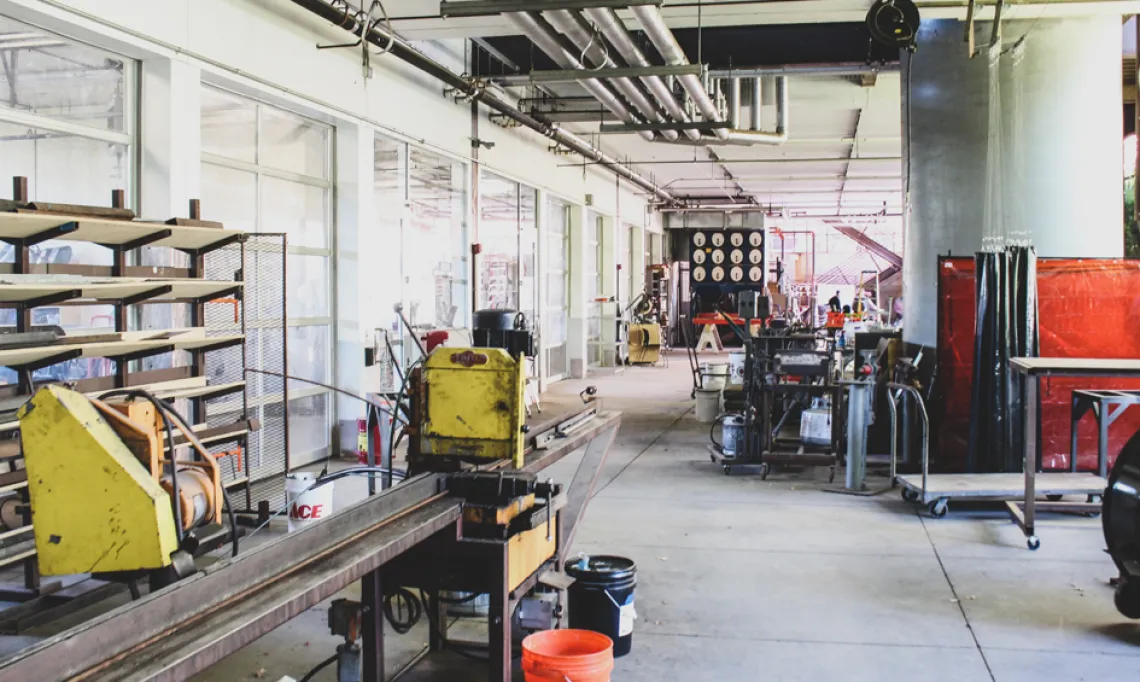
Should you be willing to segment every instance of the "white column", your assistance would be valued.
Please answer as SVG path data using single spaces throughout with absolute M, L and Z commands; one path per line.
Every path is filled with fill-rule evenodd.
M 361 394 L 378 389 L 377 370 L 364 367 L 364 349 L 373 345 L 374 311 L 370 310 L 368 253 L 376 253 L 368 241 L 375 232 L 375 205 L 373 193 L 374 157 L 374 135 L 371 128 L 342 122 L 336 130 L 336 277 L 336 385 L 352 393 Z M 342 421 L 364 417 L 363 403 L 343 396 L 337 396 L 337 416 Z
M 588 363 L 588 318 L 591 304 L 587 299 L 588 285 L 586 264 L 590 256 L 589 251 L 590 233 L 595 227 L 588 221 L 587 212 L 583 206 L 574 204 L 570 208 L 570 251 L 567 255 L 570 265 L 570 290 L 569 294 L 570 310 L 567 331 L 568 356 L 570 360 L 570 371 L 572 378 L 585 378 Z
M 200 112 L 201 90 L 201 73 L 198 67 L 175 59 L 155 58 L 143 60 L 141 66 L 141 99 L 139 128 L 141 172 L 138 185 L 140 215 L 148 219 L 164 220 L 173 217 L 188 217 L 189 201 L 200 197 L 201 119 Z

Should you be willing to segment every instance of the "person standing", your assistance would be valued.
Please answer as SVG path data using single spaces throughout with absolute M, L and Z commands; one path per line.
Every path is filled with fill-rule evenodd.
M 842 304 L 839 295 L 840 291 L 836 291 L 834 295 L 830 298 L 828 302 L 829 310 L 832 312 L 840 312 L 842 308 Z

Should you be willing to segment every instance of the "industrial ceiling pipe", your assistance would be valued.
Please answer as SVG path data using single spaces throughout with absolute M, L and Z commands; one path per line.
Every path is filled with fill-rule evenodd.
M 611 8 L 590 8 L 582 11 L 614 47 L 630 67 L 646 68 L 652 65 L 631 38 L 625 25 Z M 687 123 L 691 120 L 670 88 L 660 76 L 645 76 L 640 79 L 651 94 L 674 121 Z M 701 134 L 699 130 L 687 129 L 683 133 L 691 139 L 699 139 Z
M 748 146 L 760 144 L 777 145 L 786 142 L 788 138 L 788 130 L 789 108 L 788 104 L 789 90 L 787 77 L 776 78 L 776 108 L 777 120 L 775 133 L 757 130 L 723 129 L 713 132 L 725 132 L 725 138 L 715 137 L 705 135 L 696 140 L 676 140 L 672 144 L 679 144 L 705 146 L 716 145 L 737 145 Z M 731 79 L 729 93 L 731 118 L 733 94 L 733 83 L 739 84 L 736 79 Z M 753 115 L 753 125 L 759 125 L 759 107 L 755 105 Z M 739 103 L 739 91 L 735 96 L 736 102 Z M 739 111 L 734 115 L 739 119 Z
M 739 78 L 733 78 L 728 79 L 728 90 L 727 94 L 728 104 L 728 120 L 731 128 L 736 129 L 740 128 L 741 111 L 741 82 Z
M 591 61 L 595 68 L 616 68 L 620 66 L 612 60 L 607 50 L 593 34 L 592 28 L 579 15 L 567 10 L 542 12 L 542 17 L 546 19 L 553 28 L 561 32 L 579 51 L 583 59 Z M 669 122 L 661 114 L 660 110 L 647 96 L 633 79 L 625 77 L 606 80 L 639 111 L 644 119 L 653 123 L 663 124 Z M 659 133 L 667 140 L 678 140 L 678 132 L 674 130 L 663 130 Z
M 567 44 L 543 18 L 533 12 L 512 12 L 504 15 L 526 36 L 555 62 L 560 68 L 568 70 L 588 70 L 587 66 L 575 55 L 573 45 Z M 610 88 L 607 84 L 597 78 L 587 78 L 578 81 L 587 91 L 625 123 L 632 124 L 642 123 L 638 118 Z M 652 141 L 656 137 L 652 131 L 640 131 L 639 135 L 648 141 Z M 624 79 L 627 83 L 632 84 L 628 79 Z
M 763 98 L 762 77 L 751 78 L 751 97 L 750 130 L 760 131 L 762 128 L 762 112 Z
M 638 5 L 630 8 L 649 38 L 668 65 L 688 65 L 690 62 L 671 31 L 666 24 L 657 7 L 650 5 Z M 695 75 L 678 76 L 678 80 L 688 93 L 706 121 L 721 123 L 724 120 L 703 84 L 700 77 Z M 718 128 L 713 130 L 715 137 L 725 141 L 729 136 L 728 129 Z
M 401 39 L 374 26 L 367 36 L 362 36 L 363 28 L 354 15 L 320 0 L 290 0 L 295 4 L 359 37 L 381 48 L 388 48 L 390 54 L 451 87 L 475 101 L 481 102 L 493 110 L 551 139 L 585 158 L 606 168 L 618 176 L 648 192 L 658 200 L 667 204 L 676 204 L 678 199 L 648 179 L 623 165 L 616 159 L 600 151 L 577 136 L 520 111 L 517 107 L 487 91 L 413 48 Z

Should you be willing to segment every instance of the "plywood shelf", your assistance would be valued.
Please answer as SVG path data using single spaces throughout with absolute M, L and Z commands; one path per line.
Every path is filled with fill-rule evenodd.
M 42 367 L 70 359 L 87 358 L 136 358 L 176 350 L 199 351 L 213 350 L 243 343 L 244 334 L 207 336 L 203 328 L 184 330 L 122 333 L 119 340 L 102 340 L 106 336 L 97 336 L 98 341 L 82 342 L 83 336 L 61 337 L 57 344 L 24 348 L 0 350 L 0 366 L 11 368 L 33 366 Z
M 241 291 L 243 283 L 232 281 L 215 281 L 187 278 L 181 279 L 159 278 L 152 279 L 132 278 L 97 278 L 33 275 L 0 275 L 0 307 L 52 305 L 85 303 L 100 304 L 115 302 L 136 303 L 182 301 L 207 301 Z
M 32 211 L 0 212 L 0 240 L 14 242 L 42 240 L 45 234 L 58 231 L 47 238 L 69 241 L 78 241 L 131 249 L 143 246 L 160 246 L 201 253 L 209 251 L 242 239 L 245 233 L 241 231 L 219 228 L 172 225 L 161 223 L 39 213 Z

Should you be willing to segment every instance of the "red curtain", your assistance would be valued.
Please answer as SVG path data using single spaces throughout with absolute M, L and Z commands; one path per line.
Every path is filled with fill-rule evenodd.
M 1140 358 L 1140 261 L 1109 259 L 1039 259 L 1038 268 L 1039 333 L 1041 357 Z M 976 306 L 973 257 L 941 258 L 939 276 L 938 380 L 943 406 L 935 422 L 934 443 L 938 470 L 963 471 L 967 457 Z M 1140 389 L 1140 380 L 1081 378 L 1041 380 L 1043 466 L 1047 469 L 1067 469 L 1070 464 L 1070 424 L 1071 394 L 1073 389 Z M 1108 453 L 1110 466 L 1126 441 L 1140 429 L 1140 407 L 1133 407 L 1123 414 L 1109 429 Z M 1078 464 L 1082 469 L 1095 470 L 1097 437 L 1094 417 L 1089 412 L 1078 425 Z

